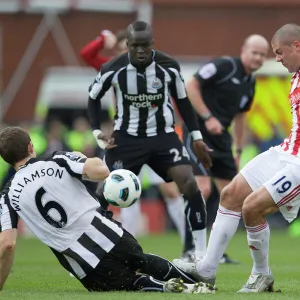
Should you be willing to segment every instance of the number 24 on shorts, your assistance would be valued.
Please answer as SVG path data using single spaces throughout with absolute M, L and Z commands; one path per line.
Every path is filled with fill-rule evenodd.
M 188 153 L 185 147 L 183 145 L 182 151 L 182 155 L 181 157 L 179 150 L 175 148 L 170 149 L 169 152 L 174 155 L 173 161 L 176 162 L 180 161 L 182 159 L 182 156 L 183 156 L 187 158 L 189 160 L 190 158 Z
M 282 193 L 284 193 L 290 189 L 292 185 L 291 181 L 287 180 L 285 180 L 286 176 L 282 176 L 282 177 L 277 180 L 277 181 L 272 184 L 273 186 L 277 186 L 277 187 L 276 191 L 281 194 Z

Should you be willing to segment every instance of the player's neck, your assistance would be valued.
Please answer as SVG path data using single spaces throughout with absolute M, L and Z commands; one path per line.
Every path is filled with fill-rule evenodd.
M 29 156 L 16 163 L 14 166 L 14 168 L 16 171 L 16 172 L 20 170 L 21 168 L 25 166 L 28 161 L 32 158 L 34 157 L 30 155 Z
M 137 63 L 132 62 L 131 64 L 136 68 L 138 72 L 142 72 L 140 71 L 144 72 L 147 67 L 152 64 L 152 60 L 148 62 L 143 65 L 141 65 Z

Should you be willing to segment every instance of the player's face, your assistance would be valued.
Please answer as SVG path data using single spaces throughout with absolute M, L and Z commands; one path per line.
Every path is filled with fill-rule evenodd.
M 276 42 L 272 42 L 272 47 L 273 51 L 276 56 L 276 61 L 282 63 L 283 66 L 287 68 L 290 73 L 297 72 L 300 68 L 300 41 L 296 41 L 289 45 L 287 44 L 280 43 L 279 41 L 274 41 Z
M 264 44 L 257 43 L 253 43 L 253 44 L 245 46 L 243 49 L 243 51 L 242 55 L 244 56 L 244 60 L 245 66 L 250 72 L 253 72 L 257 70 L 261 67 L 265 60 L 267 56 L 268 50 L 268 46 Z
M 127 45 L 129 50 L 130 56 L 130 58 L 133 64 L 137 65 L 142 66 L 146 65 L 150 63 L 152 59 L 152 49 L 153 41 L 152 36 L 150 33 L 146 32 L 135 32 L 137 33 L 133 33 L 133 35 L 128 38 Z

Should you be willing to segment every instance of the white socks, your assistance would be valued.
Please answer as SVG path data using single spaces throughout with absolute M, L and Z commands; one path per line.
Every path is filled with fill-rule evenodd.
M 241 213 L 235 212 L 227 209 L 219 205 L 219 207 L 215 221 L 212 228 L 210 236 L 206 253 L 203 259 L 197 266 L 197 271 L 204 277 L 211 277 L 216 275 L 216 271 L 220 261 L 226 249 L 228 244 L 232 237 L 235 233 L 238 227 L 241 216 Z
M 204 228 L 206 229 L 192 231 L 193 239 L 194 237 L 195 250 L 195 254 L 196 258 L 202 259 L 204 256 L 206 252 L 207 237 L 207 228 Z
M 184 201 L 182 197 L 174 198 L 166 198 L 168 197 L 164 198 L 169 216 L 176 227 L 180 236 L 182 243 L 184 243 L 185 235 L 185 222 L 184 205 Z
M 266 223 L 253 227 L 247 227 L 246 225 L 248 243 L 253 261 L 253 266 L 251 274 L 265 274 L 265 275 L 269 274 L 269 268 L 268 261 L 269 249 L 270 231 L 267 221 Z
M 126 208 L 120 209 L 120 213 L 121 221 L 123 228 L 125 228 L 128 232 L 134 236 L 136 236 L 138 232 L 138 227 L 137 225 L 139 222 L 141 215 L 140 201 L 137 201 L 136 203 L 131 206 Z

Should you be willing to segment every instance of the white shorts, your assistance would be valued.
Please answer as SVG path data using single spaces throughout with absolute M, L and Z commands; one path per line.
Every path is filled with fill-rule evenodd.
M 147 165 L 143 165 L 143 166 L 139 175 L 139 178 L 142 183 L 142 180 L 147 178 L 147 179 L 151 185 L 158 185 L 162 183 L 165 183 L 165 181 Z
M 259 155 L 250 161 L 240 172 L 254 191 L 263 185 L 268 191 L 284 217 L 289 222 L 293 221 L 297 216 L 300 205 L 300 158 L 289 154 L 282 150 L 281 146 L 277 146 L 271 148 L 267 151 Z

